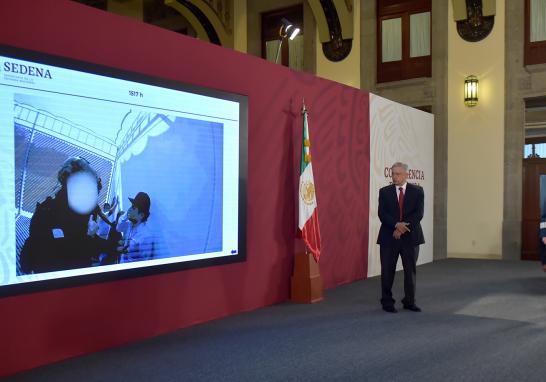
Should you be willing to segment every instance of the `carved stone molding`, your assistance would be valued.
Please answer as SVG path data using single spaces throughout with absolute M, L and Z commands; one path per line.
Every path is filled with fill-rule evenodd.
M 233 29 L 232 18 L 231 14 L 232 4 L 232 0 L 203 0 L 211 9 L 216 15 L 226 30 L 226 31 L 231 32 Z
M 164 0 L 165 4 L 175 9 L 186 18 L 197 33 L 197 38 L 219 45 L 227 47 L 233 47 L 234 43 L 232 9 L 233 4 L 232 0 Z
M 482 0 L 466 0 L 467 19 L 463 20 L 457 21 L 457 31 L 461 38 L 469 42 L 475 42 L 480 41 L 487 37 L 493 29 L 494 23 L 494 15 L 488 16 L 483 16 L 483 9 Z
M 319 0 L 325 15 L 330 37 L 330 40 L 322 43 L 323 51 L 326 57 L 333 62 L 341 61 L 349 55 L 352 48 L 352 39 L 344 39 L 342 35 L 342 27 L 335 4 L 332 0 Z

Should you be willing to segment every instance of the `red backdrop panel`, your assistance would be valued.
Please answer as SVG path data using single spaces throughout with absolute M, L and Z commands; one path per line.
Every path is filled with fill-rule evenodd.
M 288 298 L 294 251 L 302 248 L 301 242 L 295 239 L 302 119 L 300 111 L 303 97 L 310 112 L 309 121 L 318 205 L 323 244 L 320 268 L 326 288 L 364 278 L 367 272 L 369 173 L 369 108 L 368 93 L 309 75 L 292 71 L 256 58 L 65 0 L 39 0 L 24 2 L 0 1 L 0 43 L 178 81 L 246 95 L 249 101 L 249 145 L 247 233 L 247 262 L 84 286 L 0 299 L 0 376 L 59 360 L 149 337 L 208 320 L 281 302 Z

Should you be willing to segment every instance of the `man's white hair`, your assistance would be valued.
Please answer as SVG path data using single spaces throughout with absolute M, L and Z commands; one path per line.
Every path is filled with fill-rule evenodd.
M 403 168 L 406 173 L 408 170 L 408 165 L 402 162 L 396 162 L 391 166 L 391 170 L 392 169 L 396 168 L 394 167 Z

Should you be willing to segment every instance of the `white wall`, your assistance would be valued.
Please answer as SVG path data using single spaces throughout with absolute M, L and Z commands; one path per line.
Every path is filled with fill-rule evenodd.
M 318 29 L 315 31 L 316 35 L 316 55 L 317 59 L 316 66 L 316 75 L 320 77 L 324 78 L 357 88 L 360 88 L 360 12 L 360 0 L 355 0 L 353 7 L 353 26 L 354 24 L 352 47 L 350 54 L 344 59 L 338 62 L 333 62 L 327 59 L 324 55 L 318 34 Z
M 241 52 L 246 53 L 247 51 L 247 4 L 246 0 L 234 0 L 234 20 L 233 24 L 234 44 L 234 49 Z
M 448 202 L 447 221 L 447 245 L 448 257 L 501 258 L 504 184 L 504 121 L 505 67 L 504 63 L 505 51 L 505 27 L 504 0 L 497 0 L 494 26 L 489 36 L 481 41 L 473 43 L 463 40 L 456 31 L 456 24 L 453 20 L 453 8 L 449 6 L 448 33 Z M 474 107 L 466 107 L 463 102 L 464 78 L 469 75 L 476 75 L 479 80 L 479 104 Z

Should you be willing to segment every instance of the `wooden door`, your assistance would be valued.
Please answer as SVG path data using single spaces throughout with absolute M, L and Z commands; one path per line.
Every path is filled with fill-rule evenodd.
M 541 195 L 540 191 L 541 175 L 546 175 L 546 159 L 542 158 L 523 159 L 523 190 L 522 213 L 522 251 L 521 256 L 522 260 L 539 260 L 539 226 L 541 218 Z

